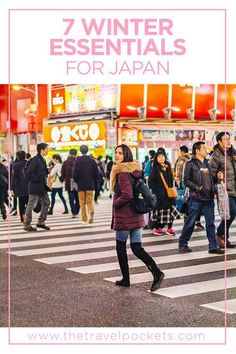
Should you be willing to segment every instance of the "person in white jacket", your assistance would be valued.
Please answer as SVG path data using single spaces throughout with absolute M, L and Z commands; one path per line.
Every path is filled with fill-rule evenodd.
M 51 205 L 49 210 L 48 215 L 52 215 L 53 214 L 53 210 L 55 203 L 55 199 L 57 192 L 64 206 L 64 210 L 63 214 L 68 214 L 68 209 L 65 198 L 64 199 L 63 192 L 63 182 L 60 181 L 62 165 L 62 161 L 60 156 L 59 154 L 55 154 L 52 156 L 52 160 L 54 164 L 54 166 L 51 171 L 50 174 L 51 177 L 55 177 L 56 178 L 52 185 L 51 201 Z

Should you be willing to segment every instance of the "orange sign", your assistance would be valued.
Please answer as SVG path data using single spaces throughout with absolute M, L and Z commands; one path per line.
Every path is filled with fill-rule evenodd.
M 106 136 L 106 126 L 104 122 L 85 122 L 83 123 L 67 123 L 63 124 L 51 125 L 44 126 L 43 133 L 44 137 L 44 141 L 48 143 L 64 143 L 77 142 L 80 144 L 84 142 L 93 141 L 98 141 L 105 140 Z

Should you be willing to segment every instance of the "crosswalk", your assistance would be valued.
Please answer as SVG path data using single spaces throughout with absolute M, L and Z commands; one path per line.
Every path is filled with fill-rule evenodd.
M 95 220 L 93 224 L 83 225 L 80 218 L 72 219 L 70 215 L 63 215 L 58 212 L 48 218 L 47 223 L 52 229 L 48 231 L 41 230 L 29 233 L 24 231 L 17 217 L 12 217 L 10 235 L 8 235 L 8 227 L 6 223 L 0 222 L 0 250 L 4 250 L 13 256 L 22 257 L 30 257 L 36 262 L 42 263 L 51 266 L 56 266 L 60 265 L 70 272 L 85 274 L 98 275 L 108 284 L 120 279 L 120 271 L 116 256 L 114 237 L 114 232 L 110 229 L 111 217 L 110 201 L 106 201 L 103 207 L 98 207 L 95 213 Z M 194 232 L 190 244 L 194 252 L 179 254 L 178 249 L 178 238 L 183 225 L 183 220 L 177 220 L 174 225 L 177 236 L 154 236 L 150 230 L 143 230 L 143 243 L 145 248 L 153 257 L 165 274 L 165 278 L 160 289 L 149 295 L 178 300 L 186 296 L 190 302 L 192 297 L 199 297 L 200 308 L 215 311 L 226 312 L 230 315 L 236 314 L 236 249 L 227 249 L 227 256 L 208 254 L 207 249 L 208 242 L 204 231 Z M 134 256 L 128 246 L 129 262 L 132 286 L 140 285 L 145 289 L 149 288 L 148 283 L 152 282 L 152 276 L 141 261 Z M 231 227 L 231 241 L 236 243 L 236 224 Z M 230 297 L 225 304 L 224 298 L 225 289 L 231 290 Z M 220 221 L 216 214 L 216 224 Z M 36 218 L 32 224 L 36 223 Z M 228 276 L 225 278 L 226 271 Z

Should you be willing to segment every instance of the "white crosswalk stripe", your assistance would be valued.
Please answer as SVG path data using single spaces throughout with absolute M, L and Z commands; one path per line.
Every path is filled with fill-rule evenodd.
M 236 288 L 236 277 L 230 277 L 226 279 L 226 282 L 224 278 L 223 278 L 212 280 L 187 284 L 176 286 L 174 288 L 174 292 L 172 287 L 163 288 L 156 290 L 158 291 L 153 292 L 153 294 L 157 294 L 169 297 L 170 298 L 174 298 L 192 295 L 215 291 L 222 289 Z
M 110 228 L 111 220 L 111 211 L 100 207 L 100 211 L 95 214 L 94 224 L 84 226 L 79 218 L 72 219 L 69 214 L 56 214 L 48 217 L 47 223 L 52 229 L 48 231 L 42 230 L 35 232 L 26 232 L 22 230 L 22 225 L 16 217 L 11 217 L 10 248 L 10 255 L 21 257 L 30 257 L 36 261 L 51 266 L 60 264 L 70 271 L 82 274 L 100 274 L 105 281 L 114 283 L 120 276 L 119 265 L 117 261 L 115 248 L 114 233 Z M 198 296 L 204 293 L 221 292 L 223 295 L 223 289 L 236 289 L 236 274 L 232 273 L 225 281 L 224 276 L 224 271 L 233 272 L 236 268 L 236 249 L 227 249 L 227 262 L 225 257 L 213 254 L 208 254 L 207 249 L 208 242 L 205 230 L 194 232 L 190 243 L 193 253 L 178 253 L 178 238 L 183 226 L 183 220 L 177 220 L 173 226 L 177 234 L 175 237 L 165 235 L 160 237 L 153 235 L 151 230 L 143 230 L 143 243 L 146 251 L 151 253 L 154 259 L 165 274 L 165 279 L 161 288 L 154 292 L 153 296 L 163 296 L 174 299 L 185 297 Z M 131 272 L 131 284 L 143 284 L 152 282 L 152 275 L 141 261 L 133 257 L 128 261 Z M 209 296 L 209 302 L 199 303 L 205 309 L 224 312 L 226 306 L 222 296 L 222 301 L 214 301 Z M 5 222 L 0 227 L 0 249 L 4 249 L 8 252 L 9 243 L 8 226 Z M 236 299 L 229 299 L 226 309 L 229 314 L 236 313 L 235 307 Z M 232 225 L 230 241 L 236 242 L 236 225 Z M 216 225 L 221 221 L 216 213 Z M 32 225 L 37 224 L 37 218 L 34 217 Z M 128 245 L 128 255 L 132 256 L 132 252 Z M 198 277 L 196 281 L 189 280 L 193 276 Z M 210 280 L 206 280 L 206 275 L 210 275 Z
M 236 314 L 236 299 L 230 299 L 232 300 L 226 299 L 226 301 L 220 301 L 212 303 L 200 305 L 203 307 L 209 308 L 215 310 L 223 312 L 227 312 L 229 314 Z

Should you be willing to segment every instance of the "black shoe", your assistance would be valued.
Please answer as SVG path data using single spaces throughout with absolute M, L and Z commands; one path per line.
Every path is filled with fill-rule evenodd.
M 45 230 L 50 230 L 50 227 L 44 224 L 37 224 L 36 226 L 37 228 L 41 228 Z
M 221 255 L 225 253 L 226 252 L 222 249 L 218 248 L 219 249 L 214 249 L 208 250 L 208 253 L 213 254 L 221 254 Z
M 187 246 L 179 246 L 179 252 L 182 253 L 188 252 L 192 252 L 192 249 L 190 248 L 186 245 Z
M 227 241 L 226 246 L 226 248 L 236 248 L 236 245 L 233 244 L 229 241 Z
M 72 218 L 76 218 L 77 216 L 77 214 L 72 214 Z
M 159 277 L 160 278 L 154 278 L 154 280 L 151 287 L 150 291 L 153 292 L 157 290 L 160 286 L 164 278 L 165 275 L 162 271 Z
M 53 215 L 53 213 L 52 209 L 49 209 L 48 213 L 46 214 L 49 215 Z
M 118 286 L 129 287 L 130 286 L 130 282 L 129 279 L 126 279 L 122 278 L 121 280 L 115 282 L 116 285 Z
M 195 228 L 202 230 L 206 229 L 205 228 L 200 222 L 198 222 L 195 224 Z
M 3 220 L 6 220 L 7 218 L 6 210 L 4 209 L 2 209 L 1 212 Z
M 66 210 L 61 214 L 69 214 L 69 212 L 70 211 Z
M 34 232 L 38 230 L 30 225 L 26 225 L 28 226 L 24 226 L 24 230 L 30 232 Z

